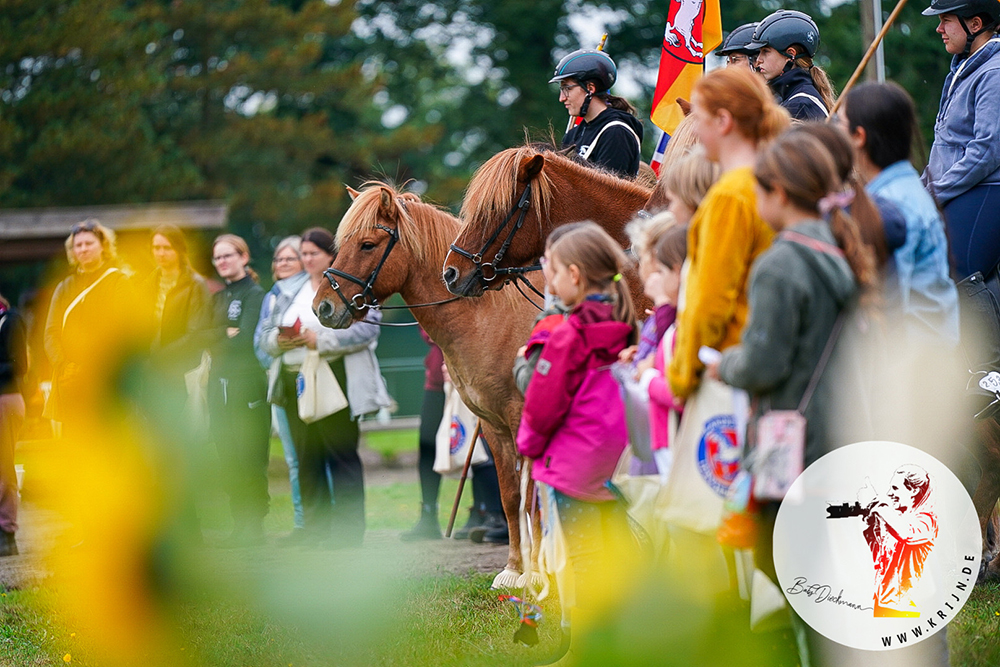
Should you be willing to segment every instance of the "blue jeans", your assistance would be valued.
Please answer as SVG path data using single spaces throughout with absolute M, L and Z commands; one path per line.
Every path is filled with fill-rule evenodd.
M 299 528 L 304 527 L 303 510 L 299 480 L 298 460 L 290 430 L 287 415 L 284 408 L 276 405 L 272 405 L 272 419 L 280 439 L 289 473 L 290 490 L 294 513 L 294 527 Z

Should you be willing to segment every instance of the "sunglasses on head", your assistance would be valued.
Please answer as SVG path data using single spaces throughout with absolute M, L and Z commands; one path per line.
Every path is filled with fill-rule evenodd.
M 92 220 L 88 220 L 75 224 L 71 231 L 71 235 L 75 235 L 82 232 L 95 232 L 98 228 L 98 223 Z

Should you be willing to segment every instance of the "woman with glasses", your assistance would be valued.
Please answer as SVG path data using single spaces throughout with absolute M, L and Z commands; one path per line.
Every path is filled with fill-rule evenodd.
M 755 70 L 754 64 L 758 54 L 758 50 L 747 47 L 753 40 L 753 36 L 758 24 L 754 22 L 742 25 L 731 31 L 722 44 L 715 52 L 719 56 L 726 58 L 726 67 L 741 67 Z
M 224 483 L 229 496 L 234 525 L 232 533 L 220 546 L 227 547 L 255 546 L 264 543 L 262 522 L 268 511 L 269 501 L 267 472 L 270 431 L 270 410 L 268 405 L 266 376 L 254 352 L 253 339 L 265 292 L 259 285 L 256 273 L 249 267 L 250 255 L 246 242 L 240 236 L 225 234 L 216 238 L 212 247 L 212 261 L 218 274 L 225 282 L 225 288 L 215 295 L 213 323 L 211 329 L 211 349 L 212 361 L 208 392 L 211 429 L 221 462 Z
M 581 159 L 611 171 L 623 178 L 635 178 L 639 171 L 640 154 L 643 129 L 641 121 L 635 116 L 636 110 L 627 100 L 608 93 L 617 78 L 616 64 L 605 52 L 596 50 L 577 50 L 564 57 L 558 64 L 549 83 L 559 83 L 559 99 L 565 106 L 570 116 L 581 118 L 580 122 L 566 133 L 562 142 L 563 147 L 575 146 Z
M 378 411 L 391 403 L 374 352 L 379 334 L 380 311 L 370 311 L 365 321 L 355 323 L 347 329 L 331 329 L 321 326 L 311 306 L 317 290 L 327 279 L 324 274 L 334 260 L 334 235 L 324 228 L 312 228 L 302 233 L 300 256 L 308 277 L 290 300 L 276 301 L 269 317 L 262 323 L 258 338 L 259 347 L 273 357 L 281 357 L 281 368 L 275 388 L 280 391 L 298 457 L 304 528 L 301 538 L 290 536 L 289 542 L 301 541 L 334 549 L 361 546 L 365 530 L 364 478 L 362 464 L 358 454 L 359 436 L 358 417 Z M 296 387 L 297 377 L 308 353 L 313 350 L 318 351 L 323 361 L 329 364 L 335 378 L 348 400 L 349 407 L 310 423 L 305 423 L 299 416 Z
M 119 267 L 114 232 L 93 218 L 74 225 L 64 244 L 72 273 L 57 285 L 52 297 L 45 328 L 44 346 L 52 367 L 52 388 L 43 414 L 61 425 L 63 436 L 78 437 L 82 420 L 96 413 L 101 395 L 95 388 L 95 377 L 107 377 L 107 372 L 123 349 L 116 341 L 123 341 L 126 333 L 135 328 L 129 317 L 128 278 Z
M 272 370 L 278 357 L 273 357 L 261 347 L 261 336 L 265 326 L 271 319 L 273 313 L 284 311 L 310 277 L 304 270 L 301 255 L 301 236 L 288 236 L 279 242 L 273 254 L 272 272 L 275 282 L 272 288 L 265 296 L 254 338 L 254 348 L 263 367 L 269 369 L 268 381 L 270 386 L 279 381 L 280 363 Z M 302 501 L 299 480 L 299 462 L 283 401 L 273 396 L 273 387 L 268 397 L 271 402 L 272 420 L 281 441 L 288 470 L 294 521 L 293 531 L 282 540 L 291 543 L 299 542 L 305 537 Z

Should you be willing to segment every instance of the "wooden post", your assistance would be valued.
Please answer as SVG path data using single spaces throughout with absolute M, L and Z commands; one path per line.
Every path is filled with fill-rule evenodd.
M 839 108 L 847 92 L 852 88 L 874 54 L 882 40 L 894 22 L 901 10 L 906 4 L 907 0 L 899 0 L 894 9 L 887 19 L 881 30 L 869 47 L 862 60 L 845 86 L 833 107 L 830 111 L 830 118 L 832 118 Z

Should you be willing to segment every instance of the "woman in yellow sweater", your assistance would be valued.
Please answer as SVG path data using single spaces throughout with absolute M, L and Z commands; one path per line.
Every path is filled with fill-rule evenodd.
M 771 245 L 774 233 L 757 212 L 752 169 L 759 144 L 772 139 L 789 125 L 789 116 L 776 102 L 761 78 L 748 70 L 729 68 L 714 71 L 697 83 L 692 94 L 692 114 L 696 133 L 708 159 L 720 165 L 722 176 L 709 190 L 691 221 L 688 236 L 688 270 L 678 322 L 674 354 L 667 374 L 675 396 L 685 400 L 697 388 L 703 366 L 697 356 L 702 346 L 723 350 L 738 343 L 747 315 L 747 284 L 750 268 L 757 256 Z

